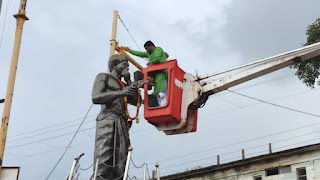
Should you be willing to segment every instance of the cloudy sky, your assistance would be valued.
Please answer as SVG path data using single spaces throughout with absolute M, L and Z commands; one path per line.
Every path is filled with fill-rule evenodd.
M 179 66 L 187 72 L 195 75 L 195 70 L 202 74 L 211 73 L 300 47 L 306 41 L 305 28 L 320 17 L 319 9 L 320 1 L 316 0 L 303 1 L 299 0 L 267 1 L 244 0 L 240 1 L 225 0 L 215 1 L 157 1 L 106 1 L 98 0 L 92 1 L 60 0 L 50 1 L 35 0 L 27 2 L 27 15 L 31 20 L 26 22 L 24 28 L 6 148 L 4 158 L 4 166 L 21 166 L 20 180 L 45 179 L 61 156 L 91 104 L 91 89 L 96 75 L 107 70 L 113 10 L 118 10 L 122 19 L 141 49 L 145 41 L 150 40 L 167 51 L 169 55 L 178 59 Z M 135 124 L 130 131 L 133 150 L 133 161 L 138 165 L 148 162 L 150 173 L 154 168 L 155 162 L 159 162 L 161 174 L 165 175 L 215 164 L 216 156 L 220 154 L 222 163 L 241 159 L 241 149 L 245 149 L 248 157 L 266 153 L 268 149 L 267 144 L 272 142 L 274 151 L 286 149 L 320 142 L 319 126 L 320 119 L 254 101 L 235 94 L 224 92 L 210 97 L 205 107 L 199 110 L 198 132 L 167 137 L 163 132 L 159 132 L 142 118 L 139 124 Z M 232 88 L 237 92 L 284 106 L 319 115 L 319 85 L 312 89 L 308 88 L 294 75 L 294 70 L 286 68 Z M 71 167 L 74 157 L 81 153 L 85 153 L 80 162 L 80 168 L 86 168 L 93 164 L 93 155 L 95 127 L 95 118 L 101 107 L 94 106 L 67 153 L 52 174 L 51 179 L 64 179 Z M 19 0 L 4 0 L 0 18 L 0 33 L 4 28 L 0 51 L 0 99 L 5 97 L 15 29 L 15 19 L 11 16 L 18 11 Z M 129 46 L 133 49 L 138 49 L 123 25 L 119 21 L 117 39 L 121 45 Z M 130 176 L 142 177 L 142 169 L 136 169 L 131 165 Z M 80 171 L 80 179 L 88 179 L 93 170 Z M 136 58 L 141 64 L 145 65 L 145 60 Z M 4 105 L 0 104 L 1 113 Z M 7 6 L 7 16 L 5 20 Z

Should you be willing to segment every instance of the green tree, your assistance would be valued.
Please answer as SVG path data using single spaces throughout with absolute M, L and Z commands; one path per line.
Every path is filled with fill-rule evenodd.
M 295 73 L 298 77 L 301 80 L 309 87 L 314 88 L 315 80 L 319 77 L 320 73 L 320 56 L 316 56 L 318 57 L 311 58 L 310 60 L 295 64 L 290 67 L 298 70 Z M 304 45 L 304 46 L 319 42 L 320 42 L 320 18 L 318 18 L 315 22 L 307 27 L 306 33 L 307 37 L 307 41 Z

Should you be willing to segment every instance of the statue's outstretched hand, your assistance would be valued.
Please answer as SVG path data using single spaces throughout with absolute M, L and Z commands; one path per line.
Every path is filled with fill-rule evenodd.
M 122 92 L 124 96 L 132 96 L 136 94 L 137 94 L 138 84 L 135 82 L 131 83 L 130 85 L 123 88 Z

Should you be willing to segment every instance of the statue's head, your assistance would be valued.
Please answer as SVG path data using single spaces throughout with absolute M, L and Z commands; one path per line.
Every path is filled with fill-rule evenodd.
M 128 59 L 123 55 L 114 55 L 109 58 L 108 67 L 110 72 L 114 71 L 121 77 L 126 75 L 129 74 L 129 66 Z

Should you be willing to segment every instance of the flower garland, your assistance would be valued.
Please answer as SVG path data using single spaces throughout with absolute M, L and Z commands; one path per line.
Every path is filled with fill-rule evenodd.
M 141 93 L 141 91 L 142 90 L 138 89 L 138 93 L 137 106 L 136 116 L 135 117 L 131 117 L 129 114 L 127 104 L 127 99 L 126 95 L 124 98 L 125 106 L 125 112 L 127 116 L 130 120 L 136 120 L 136 123 L 139 123 L 139 119 L 138 117 L 139 113 L 139 109 L 141 105 L 141 95 L 140 97 Z M 116 79 L 121 85 L 123 89 L 127 84 L 123 82 L 117 77 L 116 76 Z

